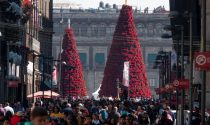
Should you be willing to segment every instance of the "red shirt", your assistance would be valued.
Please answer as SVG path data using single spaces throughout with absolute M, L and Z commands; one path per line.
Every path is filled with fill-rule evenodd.
M 20 123 L 21 117 L 19 116 L 15 115 L 11 118 L 10 123 L 12 125 L 18 125 L 19 121 Z

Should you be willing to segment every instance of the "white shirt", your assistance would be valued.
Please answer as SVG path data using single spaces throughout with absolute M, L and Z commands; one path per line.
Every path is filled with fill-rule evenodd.
M 14 115 L 14 109 L 12 107 L 8 106 L 7 106 L 3 108 L 7 111 L 5 112 L 9 111 L 13 114 L 11 115 Z

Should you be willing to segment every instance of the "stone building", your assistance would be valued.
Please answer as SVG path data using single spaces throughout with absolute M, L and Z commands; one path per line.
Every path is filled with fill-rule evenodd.
M 89 95 L 98 89 L 102 81 L 104 69 L 112 40 L 113 35 L 120 10 L 117 5 L 113 5 L 113 9 L 109 6 L 104 7 L 100 7 L 97 9 L 88 9 L 84 10 L 80 9 L 71 9 L 71 7 L 67 7 L 68 4 L 63 4 L 66 7 L 62 7 L 62 3 L 58 8 L 58 4 L 54 4 L 53 17 L 54 36 L 53 37 L 53 54 L 54 58 L 58 58 L 60 50 L 60 43 L 63 36 L 64 30 L 67 26 L 68 19 L 71 18 L 71 25 L 74 30 L 74 34 L 77 42 L 77 46 L 83 67 L 86 84 L 88 89 Z M 157 52 L 161 50 L 170 51 L 172 48 L 172 39 L 162 39 L 161 36 L 164 33 L 163 26 L 171 23 L 168 17 L 168 13 L 164 9 L 159 7 L 156 12 L 155 9 L 152 13 L 148 13 L 148 8 L 146 8 L 143 13 L 139 10 L 134 9 L 134 16 L 138 33 L 144 56 L 145 63 L 147 68 L 147 72 L 150 84 L 150 85 L 155 95 L 154 88 L 159 87 L 159 70 L 153 68 L 153 64 L 156 58 Z

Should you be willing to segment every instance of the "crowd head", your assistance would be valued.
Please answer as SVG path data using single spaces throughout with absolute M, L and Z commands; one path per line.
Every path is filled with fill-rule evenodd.
M 143 100 L 139 101 L 131 100 L 130 101 L 126 100 L 122 101 L 118 100 L 113 100 L 103 99 L 99 100 L 87 99 L 85 100 L 79 99 L 74 101 L 70 100 L 49 100 L 51 101 L 46 100 L 44 101 L 38 100 L 30 106 L 26 107 L 22 107 L 21 103 L 19 102 L 10 105 L 10 103 L 0 104 L 0 124 L 8 125 L 12 124 L 13 125 L 19 125 L 19 123 L 38 125 L 148 125 L 152 124 L 157 125 L 173 125 L 175 122 L 175 114 L 171 111 L 175 109 L 172 109 L 173 105 L 162 103 L 158 101 Z

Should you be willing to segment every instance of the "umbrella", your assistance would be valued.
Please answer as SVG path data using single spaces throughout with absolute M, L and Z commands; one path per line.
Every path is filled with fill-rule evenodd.
M 44 98 L 51 98 L 51 90 L 47 90 L 49 91 L 44 91 Z M 35 98 L 39 97 L 43 97 L 43 91 L 37 91 L 39 92 L 35 92 L 34 95 Z M 58 97 L 61 96 L 57 93 L 52 91 L 52 97 Z M 26 97 L 28 98 L 32 98 L 33 96 L 33 94 L 31 94 Z

